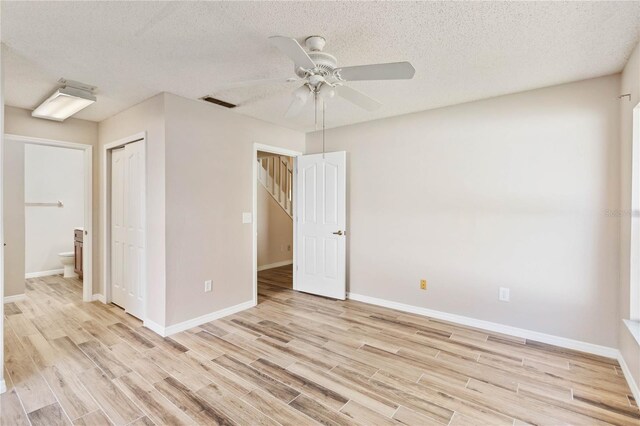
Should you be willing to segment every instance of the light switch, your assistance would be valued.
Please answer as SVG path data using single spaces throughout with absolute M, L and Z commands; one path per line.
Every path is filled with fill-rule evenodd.
M 243 224 L 247 224 L 252 223 L 252 213 L 250 212 L 243 212 L 242 215 L 242 222 Z
M 500 301 L 509 302 L 510 300 L 510 288 L 500 287 L 499 292 L 499 299 Z

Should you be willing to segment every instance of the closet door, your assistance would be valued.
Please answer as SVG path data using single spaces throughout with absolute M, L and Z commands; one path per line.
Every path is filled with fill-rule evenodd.
M 126 309 L 126 292 L 124 282 L 124 275 L 126 236 L 124 221 L 124 163 L 125 149 L 112 150 L 111 181 L 111 288 L 112 302 L 117 305 Z
M 125 310 L 130 314 L 140 319 L 144 317 L 144 302 L 145 260 L 145 178 L 143 145 L 141 141 L 125 145 L 124 170 L 124 224 L 126 231 L 126 246 L 124 276 L 124 284 L 126 292 L 126 303 Z
M 145 172 L 144 155 L 142 141 L 125 145 L 124 149 L 112 152 L 112 302 L 124 308 L 127 313 L 142 319 L 144 315 L 144 285 L 146 272 L 145 267 Z

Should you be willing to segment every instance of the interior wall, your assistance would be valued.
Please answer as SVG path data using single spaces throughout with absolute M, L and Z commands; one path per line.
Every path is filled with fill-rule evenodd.
M 165 325 L 166 276 L 165 219 L 165 115 L 164 94 L 159 94 L 151 98 L 99 123 L 98 129 L 100 149 L 98 151 L 101 159 L 104 154 L 103 145 L 146 131 L 146 215 L 147 233 L 146 237 L 147 273 L 147 294 L 146 313 L 147 319 L 152 321 L 161 326 Z M 103 270 L 103 248 L 101 243 L 98 248 L 101 270 Z M 105 218 L 101 217 L 100 222 L 100 230 L 102 230 Z M 101 200 L 104 195 L 101 187 Z M 101 294 L 104 289 L 98 290 Z M 106 237 L 101 233 L 102 238 Z
M 98 161 L 97 156 L 98 124 L 94 122 L 71 118 L 61 122 L 33 118 L 30 111 L 20 108 L 4 106 L 4 130 L 6 134 L 71 142 L 93 146 L 93 225 L 94 233 L 92 242 L 94 247 L 93 260 L 93 284 L 95 293 L 99 285 L 100 270 L 98 260 L 98 254 L 95 248 L 99 246 L 98 239 L 98 208 L 99 196 Z M 24 225 L 19 223 L 18 217 L 24 218 L 24 172 L 20 173 L 12 173 L 12 179 L 5 178 L 3 184 L 3 191 L 22 193 L 22 201 L 20 205 L 16 202 L 2 207 L 6 218 L 4 222 L 5 230 L 5 269 L 11 269 L 11 274 L 16 277 L 21 276 L 23 281 L 11 290 L 20 292 L 15 294 L 24 293 L 24 283 L 25 267 L 24 258 L 25 242 Z M 24 145 L 20 144 L 19 148 L 5 154 L 3 162 L 6 163 L 19 161 L 23 162 L 24 156 Z M 19 256 L 18 252 L 22 252 L 22 262 L 10 262 L 9 258 Z M 7 232 L 8 229 L 15 226 L 17 230 L 22 225 L 22 232 Z M 5 296 L 9 295 L 9 287 L 5 285 Z M 13 154 L 20 156 L 12 158 Z
M 242 212 L 252 212 L 253 162 L 253 145 L 259 143 L 304 152 L 305 134 L 277 126 L 198 101 L 166 94 L 166 158 L 167 288 L 167 326 L 253 300 L 252 223 L 242 224 Z M 213 291 L 204 293 L 204 280 L 212 280 Z
M 630 94 L 630 99 L 620 98 L 620 139 L 621 161 L 620 165 L 621 185 L 620 224 L 620 273 L 619 302 L 619 318 L 616 329 L 618 330 L 620 351 L 632 374 L 638 387 L 640 387 L 640 346 L 633 338 L 622 320 L 630 318 L 630 270 L 634 268 L 636 279 L 640 278 L 640 258 L 631 259 L 630 255 L 631 237 L 631 220 L 640 222 L 640 217 L 632 214 L 631 192 L 632 176 L 633 113 L 633 109 L 640 101 L 640 43 L 634 50 L 621 75 L 619 94 Z
M 349 292 L 408 304 L 612 347 L 617 347 L 618 303 L 619 219 L 606 213 L 618 208 L 620 199 L 618 97 L 620 75 L 615 75 L 423 112 L 332 129 L 326 132 L 327 151 L 348 151 L 348 196 Z M 321 133 L 307 134 L 306 153 L 321 152 Z M 510 287 L 511 302 L 498 301 L 499 287 Z M 428 279 L 428 291 L 419 290 L 420 278 Z
M 84 154 L 81 150 L 28 144 L 24 148 L 24 199 L 26 203 L 41 203 L 63 201 L 63 207 L 26 207 L 24 217 L 25 249 L 25 270 L 27 274 L 62 269 L 62 265 L 58 256 L 59 252 L 73 252 L 74 244 L 74 228 L 84 227 Z
M 24 294 L 25 290 L 25 225 L 24 204 L 25 200 L 24 185 L 24 143 L 5 139 L 3 143 L 3 207 L 4 248 L 4 297 L 14 296 Z
M 293 257 L 293 220 L 260 182 L 257 183 L 257 230 L 258 234 L 257 241 L 257 264 L 258 268 L 267 266 L 281 262 L 292 261 Z
M 3 204 L 4 182 L 4 148 L 5 144 L 4 131 L 4 75 L 2 71 L 3 67 L 2 58 L 2 44 L 0 41 L 0 177 L 2 177 L 2 185 L 0 185 L 0 240 L 3 244 L 0 248 L 0 297 L 4 297 L 5 291 L 4 268 L 5 249 L 4 246 L 5 239 L 4 226 L 4 208 Z M 6 384 L 4 378 L 4 349 L 0 353 L 0 366 L 3 366 L 0 370 L 0 393 L 6 392 Z M 4 303 L 0 303 L 0 337 L 0 347 L 4 348 Z

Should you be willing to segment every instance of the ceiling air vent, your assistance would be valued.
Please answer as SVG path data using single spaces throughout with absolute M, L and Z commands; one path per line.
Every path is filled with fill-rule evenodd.
M 200 98 L 204 101 L 228 108 L 235 108 L 237 105 L 229 103 L 219 99 L 214 98 L 209 96 L 204 96 L 206 97 Z

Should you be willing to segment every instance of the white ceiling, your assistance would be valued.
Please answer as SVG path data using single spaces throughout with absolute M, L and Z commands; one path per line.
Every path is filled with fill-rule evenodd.
M 370 114 L 338 98 L 327 105 L 326 126 L 332 127 L 610 74 L 621 70 L 640 35 L 640 2 L 361 2 L 302 3 L 280 2 L 2 2 L 1 31 L 5 72 L 6 104 L 32 109 L 52 92 L 60 76 L 98 86 L 98 102 L 76 116 L 98 122 L 164 90 L 195 100 L 209 93 L 240 106 L 234 111 L 305 132 L 314 128 L 311 106 L 298 119 L 285 119 L 292 83 L 258 88 L 221 90 L 226 84 L 250 79 L 292 76 L 292 63 L 266 40 L 270 35 L 287 35 L 303 40 L 308 35 L 321 34 L 328 40 L 324 50 L 337 56 L 340 66 L 408 60 L 417 68 L 413 81 L 355 82 L 350 84 L 384 103 L 382 108 Z

